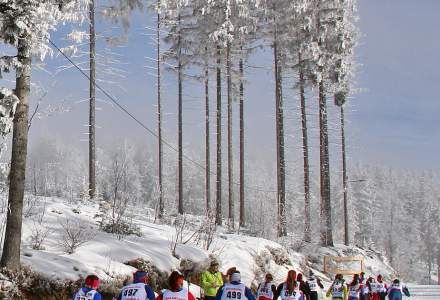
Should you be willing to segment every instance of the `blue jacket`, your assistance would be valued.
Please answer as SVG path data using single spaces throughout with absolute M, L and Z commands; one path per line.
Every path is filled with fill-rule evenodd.
M 251 290 L 247 287 L 245 287 L 245 297 L 249 300 L 256 300 L 255 296 L 253 295 Z M 221 300 L 223 293 L 224 285 L 221 287 L 220 287 L 216 295 L 216 299 L 214 300 Z M 229 284 L 236 285 L 240 284 L 240 282 L 233 281 Z
M 95 292 L 97 293 L 95 294 L 93 300 L 102 300 L 102 297 L 100 293 L 99 292 Z M 85 294 L 92 290 L 94 289 L 84 287 L 79 290 L 82 290 Z M 79 291 L 77 293 L 76 292 L 72 298 L 72 300 L 76 300 L 76 297 Z
M 153 290 L 149 285 L 145 284 L 145 290 L 147 294 L 147 296 L 148 299 L 145 300 L 155 300 L 156 298 Z M 117 300 L 121 300 L 122 298 L 122 293 L 120 293 L 117 299 Z
M 387 293 L 388 293 L 389 300 L 402 300 L 402 291 L 408 298 L 410 295 L 410 294 L 407 288 L 408 287 L 403 286 L 401 289 L 397 288 L 393 288 L 392 284 L 388 289 Z

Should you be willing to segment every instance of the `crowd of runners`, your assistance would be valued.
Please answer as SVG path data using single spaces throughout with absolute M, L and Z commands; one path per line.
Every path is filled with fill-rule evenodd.
M 321 299 L 324 291 L 326 297 L 333 300 L 387 300 L 402 300 L 403 295 L 410 296 L 408 289 L 400 283 L 399 279 L 393 280 L 389 285 L 384 282 L 383 276 L 378 274 L 376 278 L 370 277 L 366 278 L 364 273 L 354 274 L 350 282 L 346 282 L 342 274 L 337 274 L 329 288 L 325 291 L 321 281 L 311 270 L 306 280 L 303 275 L 293 270 L 289 270 L 285 281 L 276 285 L 271 274 L 266 274 L 264 281 L 260 283 L 254 292 L 242 283 L 240 271 L 235 268 L 230 268 L 224 277 L 219 270 L 219 264 L 214 259 L 210 264 L 209 269 L 202 273 L 200 283 L 203 292 L 201 296 L 204 300 L 316 300 Z M 184 287 L 184 275 L 174 270 L 168 278 L 168 288 L 160 291 L 157 297 L 153 290 L 148 284 L 148 273 L 142 270 L 138 270 L 133 275 L 133 282 L 123 287 L 118 296 L 117 300 L 192 300 L 196 299 L 190 291 Z M 72 300 L 101 300 L 102 298 L 98 291 L 99 285 L 99 278 L 95 275 L 88 275 L 85 281 L 85 285 L 73 296 Z

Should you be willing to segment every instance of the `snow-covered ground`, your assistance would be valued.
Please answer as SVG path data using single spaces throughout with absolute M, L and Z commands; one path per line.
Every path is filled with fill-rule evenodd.
M 140 258 L 151 262 L 159 269 L 166 272 L 179 268 L 180 260 L 173 256 L 170 245 L 176 230 L 173 226 L 154 223 L 151 210 L 139 206 L 133 220 L 140 226 L 141 236 L 126 236 L 120 240 L 114 235 L 98 230 L 96 215 L 99 213 L 98 204 L 92 202 L 70 203 L 66 199 L 52 198 L 39 198 L 38 203 L 24 222 L 22 257 L 23 263 L 51 278 L 75 280 L 92 272 L 105 280 L 120 275 L 130 275 L 135 269 L 123 263 L 130 260 Z M 302 246 L 301 253 L 285 249 L 281 244 L 261 238 L 229 233 L 221 227 L 215 237 L 210 251 L 206 251 L 194 243 L 181 244 L 177 245 L 176 256 L 202 264 L 206 264 L 211 253 L 219 259 L 223 273 L 233 265 L 241 271 L 243 280 L 248 285 L 257 283 L 267 271 L 273 273 L 276 282 L 281 282 L 285 277 L 288 270 L 292 268 L 307 275 L 310 268 L 325 280 L 329 279 L 322 271 L 323 255 L 364 255 L 367 274 L 383 274 L 388 278 L 392 277 L 393 270 L 381 261 L 380 254 L 353 247 L 337 246 L 333 248 L 324 248 L 309 244 Z M 90 240 L 70 254 L 65 253 L 59 243 L 63 233 L 62 225 L 67 219 L 71 222 L 78 222 L 92 232 Z M 40 227 L 51 230 L 43 244 L 44 250 L 33 250 L 31 238 Z M 197 220 L 197 217 L 190 217 Z

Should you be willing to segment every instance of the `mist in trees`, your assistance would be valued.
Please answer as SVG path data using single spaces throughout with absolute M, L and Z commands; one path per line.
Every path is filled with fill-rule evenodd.
M 109 1 L 105 8 L 99 7 L 99 14 L 127 30 L 134 10 L 154 23 L 155 54 L 153 58 L 157 87 L 151 86 L 157 96 L 157 134 L 144 145 L 122 137 L 107 144 L 95 139 L 95 83 L 117 86 L 118 80 L 109 81 L 108 76 L 123 77 L 124 72 L 111 47 L 121 41 L 112 30 L 107 31 L 94 24 L 94 0 L 80 7 L 79 14 L 65 13 L 51 1 L 46 1 L 48 11 L 56 13 L 56 18 L 42 18 L 45 30 L 53 29 L 59 20 L 82 21 L 69 37 L 74 44 L 61 49 L 70 57 L 88 62 L 90 74 L 89 82 L 90 116 L 88 127 L 90 141 L 89 152 L 72 142 L 49 136 L 34 141 L 27 156 L 28 105 L 32 56 L 48 53 L 47 34 L 36 37 L 9 16 L 12 0 L 0 5 L 2 21 L 6 20 L 18 31 L 10 36 L 7 25 L 0 27 L 1 41 L 13 46 L 19 55 L 1 58 L 1 71 L 17 70 L 16 90 L 1 88 L 1 136 L 14 129 L 10 178 L 11 226 L 18 232 L 21 225 L 21 208 L 25 192 L 33 195 L 65 198 L 71 201 L 96 201 L 107 214 L 98 215 L 101 229 L 119 236 L 138 232 L 130 217 L 136 204 L 154 209 L 160 223 L 169 215 L 189 213 L 214 217 L 218 226 L 226 222 L 229 231 L 241 230 L 270 239 L 289 237 L 326 246 L 343 242 L 380 251 L 399 272 L 411 278 L 410 267 L 422 261 L 430 274 L 440 258 L 438 239 L 438 201 L 436 197 L 439 175 L 432 172 L 415 173 L 382 167 L 357 164 L 349 160 L 350 144 L 346 118 L 351 99 L 356 92 L 354 77 L 356 66 L 354 53 L 359 35 L 357 27 L 356 1 L 319 0 L 252 0 L 184 1 L 158 0 L 145 5 L 140 1 Z M 265 100 L 272 105 L 271 120 L 275 130 L 269 137 L 275 148 L 272 157 L 266 155 L 264 160 L 250 158 L 246 138 L 246 107 L 254 105 L 246 90 L 249 75 L 259 72 L 259 68 L 265 69 L 273 80 L 266 85 L 273 93 Z M 198 113 L 203 119 L 203 130 L 188 130 L 186 113 L 191 97 L 198 97 L 203 107 Z M 171 100 L 177 114 L 171 118 L 164 112 L 163 99 Z M 171 119 L 176 137 L 170 140 L 162 125 Z M 270 60 L 269 66 L 249 66 L 250 60 L 263 57 Z M 199 95 L 185 94 L 191 84 L 199 86 Z M 191 135 L 204 136 L 202 145 L 192 144 Z M 3 251 L 4 255 L 18 248 L 19 240 L 15 234 L 14 248 Z M 67 65 L 60 69 L 69 72 L 73 66 Z M 170 77 L 172 85 L 162 86 Z M 11 260 L 11 266 L 17 264 L 16 257 Z M 39 5 L 31 1 L 31 9 Z M 401 239 L 402 233 L 411 238 Z M 36 45 L 37 52 L 29 50 Z M 329 101 L 334 99 L 335 108 Z

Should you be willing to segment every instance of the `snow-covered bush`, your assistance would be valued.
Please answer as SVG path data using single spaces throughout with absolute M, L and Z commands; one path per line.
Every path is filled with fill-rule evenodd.
M 156 291 L 161 290 L 168 287 L 167 286 L 168 274 L 158 269 L 153 263 L 142 258 L 138 258 L 123 263 L 137 269 L 142 270 L 148 273 L 149 281 L 149 285 Z
M 41 223 L 34 223 L 34 225 L 31 231 L 30 241 L 31 243 L 31 248 L 35 250 L 45 250 L 45 248 L 43 245 L 46 239 L 49 235 L 50 233 L 50 229 L 43 224 Z
M 61 236 L 58 242 L 60 247 L 68 254 L 73 254 L 77 248 L 83 245 L 91 240 L 93 236 L 93 233 L 90 227 L 79 220 L 74 220 L 66 218 L 66 219 L 60 222 L 61 228 L 62 228 L 61 232 Z
M 103 231 L 117 235 L 119 239 L 126 235 L 133 234 L 140 235 L 140 230 L 137 225 L 133 222 L 131 208 L 135 209 L 140 195 L 140 177 L 133 161 L 133 148 L 126 145 L 115 150 L 107 159 L 108 164 L 103 167 L 102 180 L 100 186 L 102 193 L 102 200 L 100 204 L 100 227 Z
M 289 255 L 285 249 L 280 247 L 281 248 L 270 247 L 268 246 L 266 247 L 270 254 L 271 254 L 274 261 L 277 265 L 291 265 L 291 261 L 289 257 Z
M 36 295 L 40 299 L 47 299 L 51 297 L 56 297 L 56 299 L 60 299 L 63 295 L 69 297 L 78 289 L 81 284 L 81 279 L 76 281 L 66 280 L 58 280 L 50 279 L 26 266 L 22 266 L 19 270 L 11 271 L 7 269 L 0 269 L 0 299 L 33 299 Z
M 268 273 L 273 272 L 270 268 L 270 264 L 273 258 L 270 252 L 265 250 L 256 254 L 254 257 L 256 268 L 254 268 L 254 272 L 255 276 L 258 280 L 262 280 L 267 272 Z

